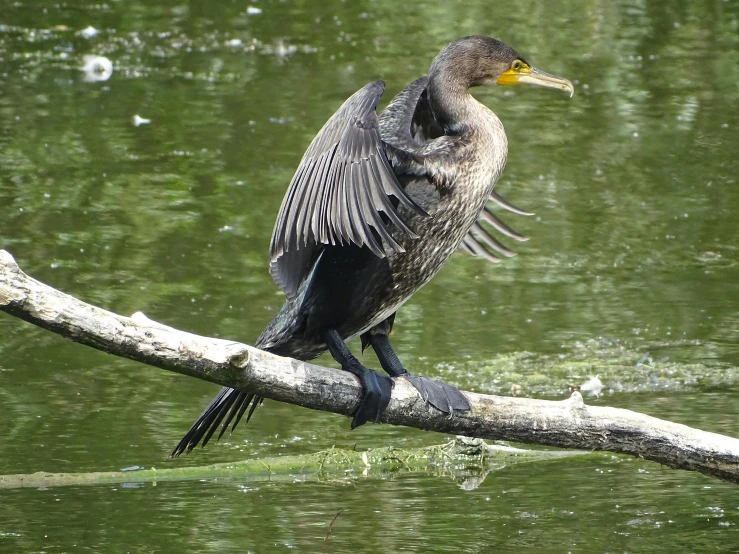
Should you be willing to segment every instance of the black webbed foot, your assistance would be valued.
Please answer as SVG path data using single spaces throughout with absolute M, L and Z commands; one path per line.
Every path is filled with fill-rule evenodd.
M 372 370 L 365 368 L 356 362 L 352 368 L 346 367 L 344 369 L 351 372 L 359 378 L 363 389 L 363 394 L 359 406 L 354 414 L 351 424 L 351 428 L 353 429 L 369 421 L 378 422 L 382 413 L 387 407 L 391 398 L 393 383 L 391 379 Z
M 457 388 L 440 381 L 410 374 L 402 365 L 391 345 L 387 335 L 392 327 L 394 314 L 372 330 L 362 335 L 363 346 L 372 345 L 384 370 L 394 378 L 404 377 L 417 389 L 426 403 L 446 414 L 452 414 L 456 411 L 470 411 L 471 407 L 467 399 Z
M 406 379 L 419 391 L 426 403 L 446 414 L 451 414 L 455 411 L 467 411 L 471 410 L 471 406 L 466 398 L 457 388 L 440 381 L 413 375 L 408 373 L 401 375 Z
M 364 367 L 351 353 L 339 333 L 334 329 L 329 329 L 324 336 L 328 347 L 335 360 L 341 364 L 343 370 L 348 371 L 359 378 L 363 390 L 360 404 L 353 416 L 351 427 L 353 429 L 369 421 L 379 422 L 379 418 L 390 402 L 393 385 L 393 381 L 388 377 Z

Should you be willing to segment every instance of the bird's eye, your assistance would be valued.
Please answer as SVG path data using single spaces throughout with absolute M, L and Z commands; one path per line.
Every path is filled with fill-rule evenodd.
M 520 60 L 516 60 L 511 64 L 511 68 L 514 70 L 520 70 L 522 66 L 522 62 Z

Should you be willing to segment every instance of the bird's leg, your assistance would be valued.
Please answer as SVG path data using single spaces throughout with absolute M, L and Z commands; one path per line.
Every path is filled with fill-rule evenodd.
M 450 414 L 454 411 L 466 411 L 471 409 L 470 405 L 466 398 L 457 388 L 437 380 L 429 379 L 425 377 L 411 375 L 402 365 L 391 345 L 388 336 L 384 334 L 374 334 L 372 330 L 362 335 L 363 344 L 370 343 L 376 353 L 381 365 L 386 372 L 393 377 L 404 377 L 417 389 L 426 403 L 443 412 Z
M 332 357 L 341 365 L 342 369 L 351 373 L 358 377 L 363 389 L 363 396 L 352 420 L 351 427 L 353 429 L 369 421 L 378 422 L 381 415 L 389 403 L 393 384 L 391 379 L 374 371 L 364 367 L 350 351 L 342 338 L 336 330 L 330 329 L 323 335 Z

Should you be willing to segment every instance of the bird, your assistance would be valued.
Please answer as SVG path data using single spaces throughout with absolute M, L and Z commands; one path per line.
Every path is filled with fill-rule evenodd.
M 363 394 L 351 421 L 351 429 L 370 421 L 378 422 L 390 399 L 395 379 L 408 379 L 429 407 L 451 415 L 471 409 L 468 400 L 456 387 L 408 372 L 392 348 L 389 338 L 397 310 L 434 276 L 457 249 L 498 261 L 489 248 L 505 256 L 514 254 L 495 239 L 486 226 L 518 240 L 526 240 L 502 222 L 486 207 L 489 200 L 514 213 L 527 214 L 493 191 L 507 161 L 507 137 L 499 117 L 470 94 L 471 87 L 533 85 L 575 93 L 571 81 L 536 69 L 512 48 L 494 38 L 469 35 L 449 43 L 431 62 L 428 74 L 410 83 L 378 114 L 376 109 L 386 86 L 383 81 L 371 82 L 348 98 L 330 118 L 309 145 L 289 185 L 276 219 L 269 252 L 269 273 L 287 300 L 256 341 L 256 347 L 281 356 L 308 361 L 328 351 L 343 369 L 358 377 Z M 247 422 L 263 400 L 255 393 L 223 387 L 170 455 L 176 456 L 208 441 L 220 427 L 220 438 L 230 424 L 232 431 L 245 414 Z M 358 336 L 363 350 L 371 346 L 387 376 L 362 365 L 345 343 Z

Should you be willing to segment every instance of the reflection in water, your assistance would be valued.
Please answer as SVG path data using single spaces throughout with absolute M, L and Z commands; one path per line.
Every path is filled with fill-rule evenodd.
M 515 246 L 519 255 L 494 267 L 460 254 L 397 315 L 394 340 L 411 370 L 489 391 L 508 373 L 521 375 L 522 393 L 553 396 L 596 375 L 606 387 L 596 402 L 632 409 L 737 436 L 735 387 L 739 229 L 736 224 L 739 69 L 739 8 L 732 2 L 584 3 L 576 0 L 522 5 L 508 1 L 451 3 L 339 2 L 258 2 L 256 15 L 244 3 L 93 3 L 77 0 L 42 10 L 23 1 L 4 8 L 0 31 L 0 241 L 32 275 L 72 294 L 123 314 L 141 310 L 154 319 L 203 334 L 253 341 L 283 301 L 266 274 L 266 253 L 273 219 L 290 178 L 309 140 L 346 97 L 371 80 L 385 78 L 390 96 L 424 71 L 433 55 L 452 38 L 471 33 L 495 35 L 525 53 L 528 61 L 577 80 L 573 101 L 532 90 L 491 90 L 477 96 L 503 120 L 511 144 L 508 166 L 498 188 L 502 195 L 536 215 L 518 224 L 530 241 Z M 555 551 L 732 551 L 737 512 L 734 488 L 701 476 L 616 457 L 602 463 L 563 461 L 540 469 L 535 463 L 492 474 L 473 492 L 440 478 L 409 477 L 377 481 L 266 485 L 250 490 L 214 483 L 173 483 L 132 489 L 100 487 L 4 492 L 7 509 L 0 517 L 0 551 L 72 550 L 80 543 L 95 551 L 231 551 L 320 550 L 329 522 L 340 509 L 327 551 L 542 551 L 543 544 Z M 0 317 L 0 399 L 7 420 L 0 449 L 3 473 L 100 470 L 167 465 L 164 456 L 217 387 L 125 362 L 56 338 L 8 317 Z M 191 465 L 344 446 L 431 444 L 439 438 L 413 430 L 375 426 L 349 433 L 345 419 L 267 402 L 245 430 L 176 463 Z M 105 82 L 86 83 L 80 68 L 86 55 L 106 56 L 116 70 Z M 656 372 L 635 364 L 647 350 L 655 363 Z M 619 341 L 577 354 L 601 336 Z M 78 33 L 90 25 L 101 32 L 87 39 Z M 613 389 L 613 373 L 631 388 Z M 155 123 L 133 126 L 134 113 Z

